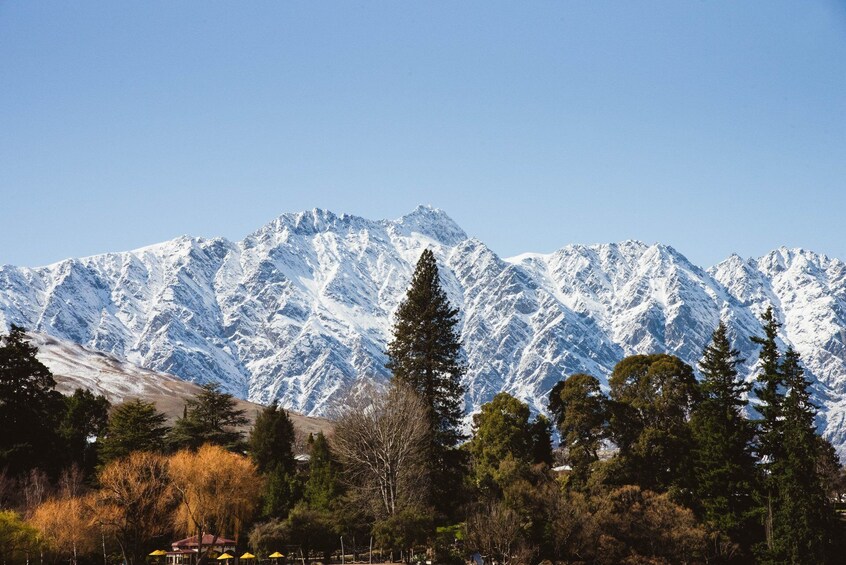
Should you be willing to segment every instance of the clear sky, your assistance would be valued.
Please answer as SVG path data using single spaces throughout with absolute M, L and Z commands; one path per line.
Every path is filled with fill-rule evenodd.
M 116 2 L 0 2 L 0 264 L 41 265 L 68 257 L 129 249 L 187 234 L 239 239 L 281 213 L 317 207 L 375 218 L 396 218 L 422 203 L 439 207 L 501 255 L 554 250 L 566 244 L 637 239 L 670 244 L 704 267 L 734 252 L 755 257 L 781 245 L 801 246 L 846 259 L 846 9 L 844 1 L 644 2 Z

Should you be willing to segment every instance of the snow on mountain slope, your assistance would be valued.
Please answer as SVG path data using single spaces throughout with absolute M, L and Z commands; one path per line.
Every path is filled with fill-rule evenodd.
M 80 388 L 105 396 L 113 405 L 132 399 L 140 399 L 152 403 L 172 421 L 182 415 L 186 401 L 196 396 L 200 390 L 198 386 L 174 376 L 141 368 L 107 354 L 91 350 L 77 344 L 42 334 L 29 332 L 28 340 L 39 349 L 37 358 L 50 369 L 57 383 L 57 389 L 64 394 L 72 394 L 75 389 Z M 324 418 L 307 417 L 294 412 L 288 413 L 296 429 L 304 434 L 320 432 L 331 433 L 332 423 Z M 249 422 L 244 428 L 245 432 L 250 428 L 262 406 L 243 400 L 237 400 L 237 408 L 244 411 Z
M 771 303 L 784 323 L 783 338 L 801 353 L 823 409 L 819 425 L 844 454 L 846 441 L 846 264 L 808 251 L 779 249 L 755 261 L 734 256 L 705 272 L 671 247 L 631 241 L 600 245 L 569 245 L 551 254 L 526 254 L 505 260 L 468 235 L 442 211 L 422 206 L 401 219 L 376 221 L 320 210 L 282 215 L 239 242 L 186 237 L 132 251 L 69 260 L 36 269 L 0 267 L 0 325 L 13 323 L 125 359 L 135 365 L 173 374 L 191 382 L 219 381 L 231 393 L 261 404 L 278 398 L 284 406 L 310 414 L 324 414 L 363 380 L 387 379 L 384 351 L 394 314 L 422 249 L 431 247 L 439 262 L 447 295 L 462 314 L 462 337 L 468 362 L 466 408 L 473 409 L 503 389 L 544 410 L 547 392 L 557 380 L 580 370 L 605 378 L 623 355 L 667 351 L 695 365 L 719 318 L 727 321 L 737 346 L 748 360 L 745 370 L 752 376 L 756 351 L 748 337 L 760 333 L 759 314 Z

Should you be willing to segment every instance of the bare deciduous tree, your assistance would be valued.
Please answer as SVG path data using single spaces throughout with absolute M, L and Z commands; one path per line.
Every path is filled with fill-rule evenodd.
M 387 393 L 376 393 L 365 401 L 358 400 L 349 405 L 340 416 L 331 439 L 331 446 L 343 465 L 345 478 L 355 492 L 370 503 L 377 518 L 393 516 L 405 508 L 418 504 L 427 490 L 428 472 L 426 458 L 428 448 L 429 428 L 426 405 L 414 391 L 405 385 L 398 384 L 391 387 Z
M 522 543 L 523 533 L 523 526 L 520 516 L 503 502 L 499 501 L 493 501 L 478 508 L 469 515 L 465 523 L 465 529 L 468 543 L 487 558 L 506 565 L 524 562 L 527 554 L 527 547 Z
M 21 482 L 22 499 L 25 517 L 31 516 L 37 507 L 47 498 L 50 488 L 49 480 L 46 474 L 39 469 L 32 469 L 29 474 Z

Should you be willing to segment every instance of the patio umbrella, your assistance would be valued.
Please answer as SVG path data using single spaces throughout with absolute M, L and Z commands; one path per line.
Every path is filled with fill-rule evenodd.
M 272 558 L 282 558 L 285 556 L 278 551 L 271 554 L 267 557 Z
M 224 553 L 220 555 L 217 559 L 217 560 L 221 560 L 232 559 L 233 557 L 232 555 L 228 555 L 230 554 L 224 552 Z
M 149 556 L 162 556 L 167 554 L 167 552 L 163 550 L 154 550 L 153 552 L 149 553 Z
M 246 552 L 239 558 L 242 559 L 255 559 L 255 555 L 252 554 L 248 552 Z

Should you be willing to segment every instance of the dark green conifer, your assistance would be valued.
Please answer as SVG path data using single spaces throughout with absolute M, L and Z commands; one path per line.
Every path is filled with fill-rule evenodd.
M 260 473 L 267 473 L 276 468 L 280 468 L 287 473 L 292 473 L 295 469 L 293 446 L 295 438 L 294 427 L 287 412 L 274 401 L 263 409 L 257 416 L 249 438 L 249 453 L 257 468 Z
M 8 335 L 0 337 L 0 469 L 5 469 L 13 476 L 35 468 L 56 472 L 61 461 L 55 456 L 59 441 L 57 428 L 64 411 L 64 404 L 61 394 L 55 390 L 55 381 L 49 369 L 36 358 L 37 348 L 28 342 L 23 328 L 12 325 Z
M 781 361 L 777 343 L 778 332 L 780 325 L 775 318 L 772 307 L 769 307 L 762 316 L 764 337 L 752 336 L 752 341 L 762 347 L 759 356 L 759 372 L 757 378 L 758 386 L 753 389 L 760 402 L 755 407 L 762 417 L 758 422 L 759 432 L 759 456 L 770 461 L 779 460 L 779 451 L 782 443 L 779 425 L 785 389 L 784 376 L 781 370 Z
M 777 338 L 780 325 L 775 318 L 772 307 L 768 307 L 762 316 L 764 336 L 752 336 L 752 341 L 761 346 L 758 365 L 759 372 L 756 378 L 758 385 L 753 390 L 759 401 L 754 407 L 761 416 L 757 421 L 757 437 L 758 455 L 763 473 L 761 489 L 762 504 L 760 510 L 764 517 L 765 536 L 767 551 L 774 551 L 773 522 L 773 514 L 777 501 L 777 484 L 774 478 L 775 466 L 782 458 L 783 433 L 781 428 L 782 408 L 785 391 L 784 376 L 782 372 L 780 354 L 778 350 Z
M 65 456 L 67 465 L 76 464 L 86 476 L 91 476 L 97 466 L 98 450 L 108 427 L 108 419 L 110 403 L 103 395 L 95 395 L 87 390 L 77 388 L 73 394 L 64 398 L 65 406 L 64 415 L 59 427 L 59 433 L 65 445 Z
M 823 482 L 818 469 L 821 443 L 816 431 L 815 419 L 817 408 L 810 400 L 810 382 L 805 378 L 798 354 L 791 347 L 785 353 L 781 369 L 787 391 L 782 401 L 782 411 L 780 458 L 771 466 L 772 478 L 777 494 L 777 501 L 773 516 L 771 557 L 778 561 L 793 563 L 824 563 L 829 561 L 836 518 L 833 506 L 827 499 Z
M 249 439 L 249 453 L 258 470 L 266 478 L 263 502 L 263 513 L 265 517 L 285 518 L 296 502 L 299 494 L 293 450 L 295 435 L 294 427 L 286 411 L 273 402 L 258 414 Z
M 244 449 L 244 433 L 241 428 L 249 422 L 245 415 L 245 411 L 237 408 L 237 402 L 231 394 L 222 392 L 219 383 L 208 383 L 203 385 L 195 398 L 188 400 L 184 417 L 177 420 L 170 434 L 169 442 L 173 449 L 196 449 L 207 443 L 218 445 L 233 451 L 240 451 Z
M 752 386 L 739 379 L 737 367 L 742 361 L 738 356 L 739 352 L 731 347 L 725 325 L 721 322 L 712 337 L 712 341 L 705 349 L 700 365 L 703 378 L 700 384 L 701 398 L 691 417 L 691 426 L 694 442 L 694 502 L 704 520 L 721 536 L 726 536 L 743 547 L 750 547 L 755 531 L 751 522 L 755 506 L 753 500 L 757 471 L 754 455 L 754 425 L 742 414 L 747 402 L 744 396 Z M 719 549 L 723 544 L 717 543 Z
M 342 491 L 339 479 L 339 472 L 338 463 L 334 460 L 324 433 L 320 432 L 315 436 L 310 437 L 309 467 L 308 478 L 305 484 L 303 493 L 305 501 L 309 508 L 317 510 L 328 511 L 339 508 Z
M 117 406 L 113 409 L 110 415 L 105 435 L 100 442 L 99 457 L 101 463 L 105 464 L 113 460 L 125 457 L 134 451 L 142 451 L 159 452 L 164 450 L 166 437 L 169 429 L 165 424 L 167 417 L 158 411 L 152 402 L 147 402 L 137 399 L 132 399 Z
M 430 409 L 430 422 L 432 433 L 432 468 L 433 502 L 437 508 L 443 509 L 449 514 L 459 501 L 457 490 L 462 481 L 464 458 L 457 446 L 465 437 L 460 428 L 463 415 L 464 388 L 460 381 L 466 370 L 462 355 L 457 327 L 459 322 L 458 310 L 451 306 L 442 287 L 435 257 L 431 250 L 425 249 L 419 259 L 407 294 L 397 310 L 392 337 L 387 350 L 389 361 L 387 367 L 392 371 L 394 379 L 409 385 L 422 397 Z

